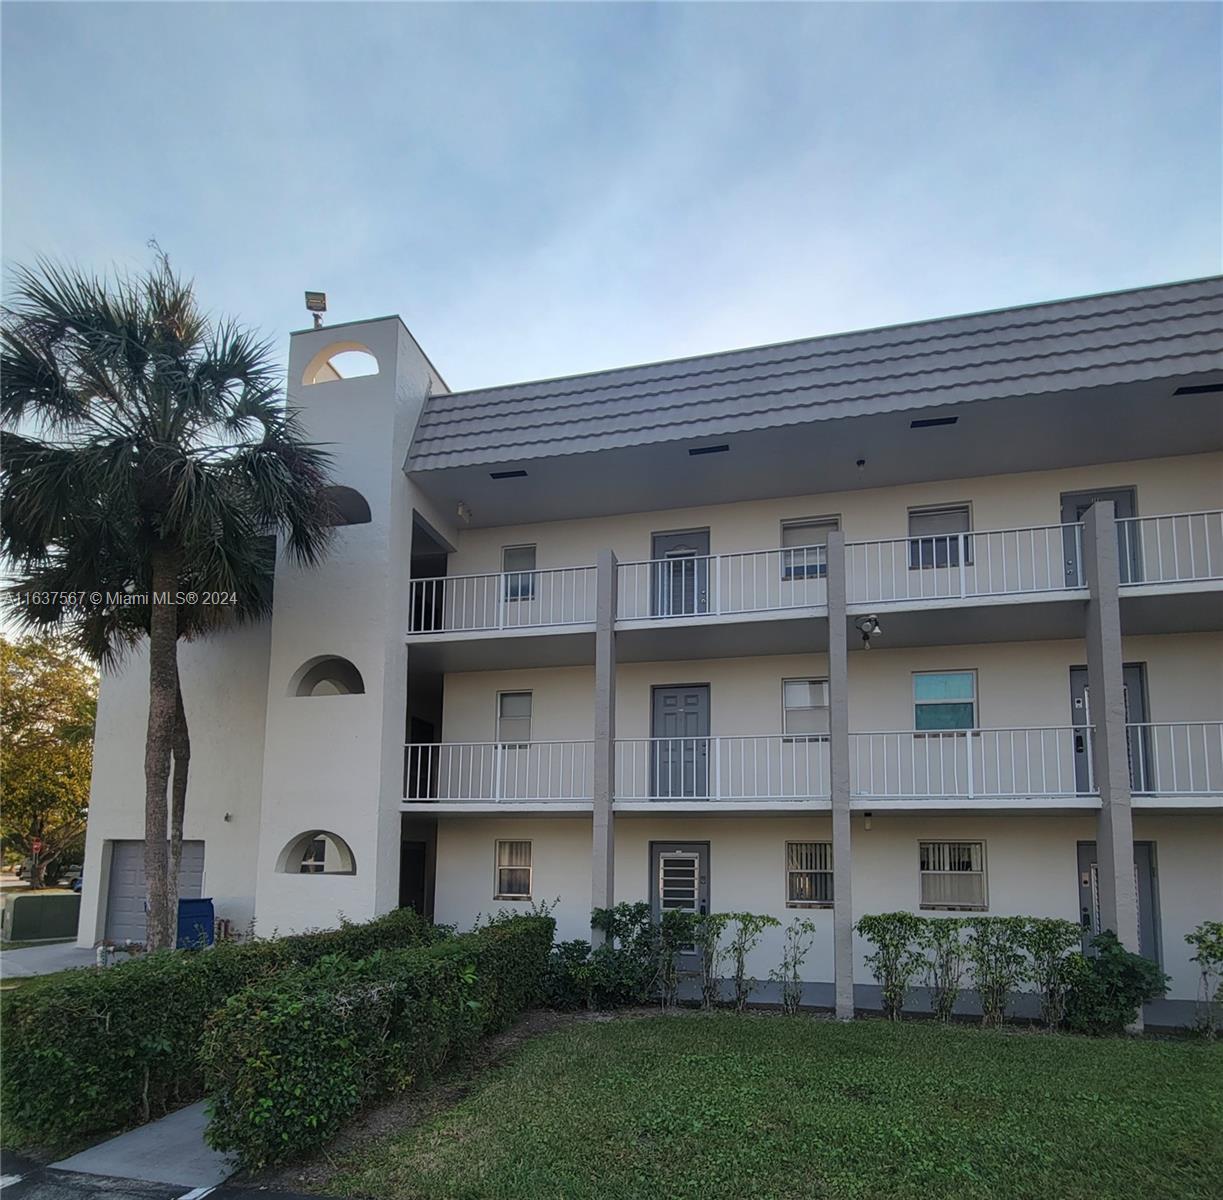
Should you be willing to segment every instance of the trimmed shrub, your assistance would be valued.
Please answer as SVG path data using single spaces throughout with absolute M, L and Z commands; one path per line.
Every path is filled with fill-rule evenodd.
M 727 953 L 733 965 L 734 1001 L 736 1011 L 742 1013 L 758 980 L 748 975 L 746 971 L 746 958 L 759 942 L 765 930 L 771 927 L 780 927 L 781 922 L 773 916 L 742 912 L 729 914 L 729 920 L 735 923 Z
M 17 1144 L 58 1144 L 83 1135 L 150 1120 L 203 1094 L 198 1054 L 206 1020 L 227 998 L 253 982 L 299 964 L 314 964 L 327 955 L 367 954 L 379 947 L 407 947 L 432 940 L 439 932 L 410 910 L 399 910 L 369 922 L 290 937 L 220 944 L 208 951 L 157 952 L 101 970 L 83 969 L 36 987 L 15 991 L 3 998 L 4 1045 L 3 1106 L 10 1139 Z
M 1185 937 L 1185 942 L 1197 951 L 1189 960 L 1199 965 L 1200 972 L 1197 1021 L 1199 1031 L 1208 1038 L 1213 1039 L 1219 1026 L 1223 1023 L 1223 936 L 1223 921 L 1204 921 Z
M 785 928 L 783 938 L 782 961 L 780 966 L 770 971 L 770 979 L 780 985 L 781 1005 L 783 1013 L 792 1015 L 798 1013 L 801 1003 L 803 986 L 800 971 L 815 940 L 817 928 L 814 922 L 805 918 L 795 918 Z
M 1011 996 L 1026 976 L 1026 961 L 1020 943 L 1026 921 L 1023 917 L 978 917 L 967 921 L 969 932 L 966 949 L 971 984 L 977 992 L 982 1011 L 982 1026 L 997 1027 L 1004 1022 Z
M 417 949 L 378 952 L 361 961 L 327 957 L 312 967 L 288 970 L 233 995 L 208 1023 L 202 1054 L 212 1116 L 206 1137 L 215 1148 L 236 1153 L 245 1167 L 278 1164 L 324 1144 L 368 1099 L 428 1079 L 444 1062 L 466 1056 L 480 1037 L 503 1027 L 543 995 L 555 922 L 547 916 L 516 916 L 499 919 L 473 933 Z
M 968 923 L 961 917 L 923 918 L 923 927 L 918 938 L 918 944 L 927 954 L 925 968 L 927 985 L 931 989 L 933 1011 L 936 1018 L 944 1022 L 950 1021 L 961 987 L 966 954 L 963 932 Z
M 698 915 L 687 910 L 670 909 L 662 912 L 657 929 L 656 987 L 662 1008 L 666 1010 L 677 1002 L 680 982 L 679 956 L 684 947 L 694 944 L 697 934 Z
M 1035 984 L 1040 1000 L 1041 1017 L 1047 1029 L 1055 1030 L 1065 1018 L 1065 1004 L 1073 969 L 1073 953 L 1081 943 L 1081 927 L 1074 922 L 1058 918 L 1031 918 L 1026 921 L 1019 938 L 1020 944 L 1031 960 L 1026 977 Z
M 925 919 L 911 913 L 899 912 L 862 916 L 855 927 L 857 932 L 877 948 L 863 959 L 881 987 L 883 1012 L 891 1020 L 900 1020 L 906 998 L 914 977 L 923 965 L 923 957 L 915 950 L 915 943 L 925 927 Z
M 1122 1032 L 1134 1022 L 1142 1004 L 1166 994 L 1168 978 L 1153 961 L 1125 949 L 1113 931 L 1105 931 L 1093 938 L 1091 946 L 1097 952 L 1090 957 L 1079 954 L 1071 956 L 1069 987 L 1066 1002 L 1066 1023 L 1075 1032 L 1097 1035 Z

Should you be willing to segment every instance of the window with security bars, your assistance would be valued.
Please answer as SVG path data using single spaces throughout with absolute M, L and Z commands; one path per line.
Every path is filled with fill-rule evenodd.
M 781 559 L 783 580 L 793 580 L 809 578 L 823 578 L 826 574 L 826 545 L 829 532 L 839 529 L 839 517 L 784 521 L 780 531 L 782 551 Z
M 965 565 L 972 565 L 972 538 L 967 536 L 971 526 L 971 514 L 968 505 L 953 505 L 909 510 L 909 547 L 910 569 L 958 567 L 960 563 L 960 549 L 963 544 Z
M 504 577 L 504 596 L 507 601 L 534 600 L 536 576 L 536 545 L 531 545 L 504 547 L 502 551 L 502 569 Z
M 833 904 L 832 846 L 831 842 L 786 842 L 786 906 L 824 906 Z
M 530 900 L 532 892 L 532 843 L 528 841 L 499 841 L 497 843 L 496 875 L 494 900 Z
M 987 908 L 984 842 L 923 842 L 919 843 L 920 908 L 982 910 Z

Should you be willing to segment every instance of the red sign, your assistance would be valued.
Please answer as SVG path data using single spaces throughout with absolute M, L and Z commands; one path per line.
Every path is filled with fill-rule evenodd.
M 43 842 L 41 838 L 34 838 L 31 843 L 32 853 L 36 856 L 42 852 L 43 848 Z

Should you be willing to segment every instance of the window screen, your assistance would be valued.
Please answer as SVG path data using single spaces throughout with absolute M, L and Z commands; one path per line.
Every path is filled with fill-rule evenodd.
M 832 849 L 831 842 L 786 842 L 786 901 L 788 905 L 810 905 L 831 904 L 833 899 Z
M 920 842 L 919 848 L 920 906 L 927 908 L 982 909 L 987 908 L 984 842 Z
M 782 577 L 786 580 L 823 577 L 826 573 L 826 545 L 828 534 L 839 527 L 839 518 L 824 518 L 783 522 L 781 532 L 782 560 Z
M 966 534 L 970 529 L 970 511 L 967 505 L 909 510 L 910 568 L 958 567 L 960 563 L 961 534 Z M 963 538 L 965 564 L 972 564 L 971 538 Z
M 528 841 L 498 841 L 495 892 L 495 899 L 529 899 L 531 895 L 532 875 L 532 843 Z
M 976 728 L 975 690 L 976 678 L 974 671 L 918 673 L 914 675 L 914 728 L 918 731 L 967 730 Z
M 826 679 L 795 679 L 783 681 L 783 733 L 789 736 L 814 735 L 827 735 L 829 730 L 828 683 Z
M 532 545 L 503 547 L 502 558 L 502 569 L 504 576 L 504 592 L 506 600 L 529 600 L 535 597 L 535 585 L 536 547 Z
M 529 743 L 531 738 L 532 693 L 528 692 L 503 692 L 498 695 L 497 741 L 505 745 L 519 745 Z

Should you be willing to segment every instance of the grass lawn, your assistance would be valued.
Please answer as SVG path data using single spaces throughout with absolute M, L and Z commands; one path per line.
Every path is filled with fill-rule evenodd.
M 842 1025 L 826 1020 L 721 1014 L 582 1022 L 531 1042 L 505 1066 L 482 1077 L 471 1095 L 418 1128 L 367 1143 L 341 1159 L 325 1190 L 343 1195 L 408 1200 L 640 1200 L 644 1197 L 755 1200 L 772 1197 L 1085 1200 L 1217 1200 L 1223 1193 L 1223 1045 L 1191 1041 L 1101 1040 L 869 1020 Z

